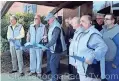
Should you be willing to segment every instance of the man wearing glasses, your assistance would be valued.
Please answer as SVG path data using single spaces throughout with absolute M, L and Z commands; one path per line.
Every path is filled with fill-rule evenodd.
M 103 36 L 103 38 L 108 47 L 108 50 L 105 57 L 106 59 L 104 60 L 106 60 L 105 64 L 106 64 L 105 66 L 106 70 L 105 68 L 106 72 L 106 73 L 108 76 L 112 76 L 108 78 L 107 77 L 108 81 L 119 81 L 119 25 L 114 23 L 115 22 L 115 18 L 113 14 L 108 14 L 105 16 L 103 30 L 102 28 L 101 32 Z
M 41 42 L 42 40 L 46 40 L 47 33 L 46 30 L 45 25 L 41 23 L 40 16 L 41 15 L 36 15 L 34 18 L 34 24 L 31 24 L 29 30 L 27 34 L 27 42 L 29 42 L 33 44 L 37 44 Z M 31 76 L 35 74 L 36 73 L 37 73 L 37 77 L 40 78 L 41 76 L 41 71 L 42 73 L 41 68 L 42 61 L 43 51 L 39 48 L 38 48 L 32 47 L 34 48 L 30 48 L 30 71 L 29 76 Z
M 104 21 L 104 15 L 102 14 L 98 14 L 97 13 L 96 18 L 95 28 L 100 31 L 102 30 L 102 26 Z

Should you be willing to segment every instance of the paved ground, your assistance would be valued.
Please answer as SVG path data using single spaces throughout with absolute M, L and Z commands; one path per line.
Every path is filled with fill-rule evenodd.
M 2 81 L 45 81 L 47 80 L 44 80 L 40 79 L 35 76 L 28 76 L 28 72 L 27 72 L 29 69 L 29 61 L 25 59 L 27 58 L 24 58 L 25 67 L 24 68 L 25 76 L 21 77 L 19 77 L 19 73 L 9 74 L 9 70 L 10 72 L 12 67 L 11 65 L 11 61 L 10 54 L 8 53 L 4 53 L 6 54 L 2 54 L 0 57 L 1 57 L 1 78 L 0 76 L 1 80 Z M 61 64 L 60 67 L 61 67 L 60 71 L 62 75 L 61 78 L 62 76 L 62 81 L 69 81 L 68 75 L 66 75 L 68 69 L 67 64 L 68 62 L 67 58 L 65 58 L 61 60 Z M 46 65 L 45 60 L 42 66 L 43 70 L 44 73 L 46 70 Z M 44 76 L 41 78 L 46 78 Z M 47 81 L 52 81 L 50 80 L 52 79 L 48 80 Z
M 25 72 L 25 76 L 21 77 L 19 77 L 19 73 L 9 74 L 8 72 L 6 73 L 1 73 L 1 81 L 45 81 L 47 80 L 44 80 L 40 79 L 35 76 L 28 76 L 28 72 Z M 61 61 L 61 67 L 62 66 L 64 66 L 60 69 L 63 70 L 61 72 L 62 76 L 60 77 L 62 77 L 62 81 L 69 81 L 68 75 L 65 75 L 67 74 L 66 70 L 67 70 L 65 64 L 62 63 L 63 62 L 67 61 L 67 59 L 65 59 Z M 46 77 L 45 76 L 41 77 L 45 79 Z M 47 65 L 45 64 L 42 66 L 44 67 Z M 47 81 L 52 81 L 50 80 L 52 79 L 48 80 Z M 45 68 L 44 69 L 45 71 Z M 66 72 L 65 73 L 63 72 Z

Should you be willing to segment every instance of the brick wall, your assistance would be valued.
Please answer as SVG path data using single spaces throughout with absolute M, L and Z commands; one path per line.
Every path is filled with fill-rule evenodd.
M 41 16 L 45 16 L 46 15 L 56 7 L 51 7 L 47 6 L 37 5 L 37 14 L 38 12 Z
M 24 13 L 24 9 L 23 6 L 24 8 L 24 3 L 16 2 L 15 1 L 8 11 L 8 13 L 13 13 L 14 14 L 18 12 L 22 13 L 23 11 Z

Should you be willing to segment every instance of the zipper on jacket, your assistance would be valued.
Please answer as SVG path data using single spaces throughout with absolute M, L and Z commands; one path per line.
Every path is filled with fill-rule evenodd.
M 81 35 L 78 40 L 78 44 L 80 42 L 79 41 L 84 34 L 83 33 L 83 32 L 80 33 Z M 84 70 L 84 74 L 85 73 L 85 69 L 84 62 L 82 62 L 82 66 Z M 78 46 L 77 44 L 77 49 L 78 47 Z M 78 37 L 77 36 L 77 38 L 78 38 Z
M 13 39 L 14 37 L 14 31 L 11 25 L 11 28 L 13 32 Z
M 79 35 L 83 33 L 82 31 L 81 33 L 79 33 L 75 40 L 77 40 Z M 75 56 L 74 52 L 73 51 L 73 56 Z M 79 41 L 81 37 L 82 36 L 80 36 Z M 76 60 L 75 58 L 75 62 L 76 64 Z M 78 49 L 78 46 L 77 47 Z
M 37 29 L 35 26 L 35 42 L 36 44 L 36 39 Z

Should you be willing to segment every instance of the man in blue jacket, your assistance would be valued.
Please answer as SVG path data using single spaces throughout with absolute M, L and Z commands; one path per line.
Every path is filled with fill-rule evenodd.
M 115 20 L 115 18 L 113 14 L 107 14 L 105 17 L 104 21 L 104 25 L 102 31 L 101 32 L 103 36 L 103 38 L 108 47 L 108 51 L 106 55 L 106 68 L 105 66 L 106 70 L 106 75 L 110 77 L 107 77 L 108 81 L 119 81 L 119 25 L 118 24 L 114 24 Z

